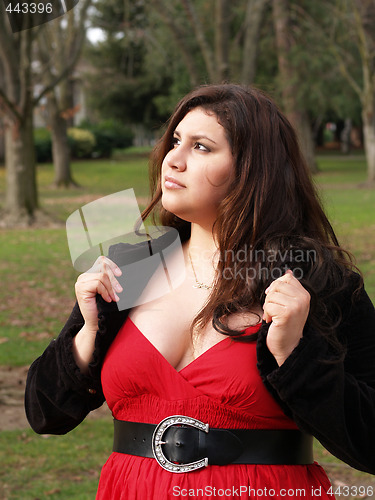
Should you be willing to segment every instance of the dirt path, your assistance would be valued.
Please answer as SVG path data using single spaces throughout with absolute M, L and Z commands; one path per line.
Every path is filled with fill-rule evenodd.
M 25 383 L 28 367 L 12 367 L 0 366 L 0 431 L 9 430 L 24 429 L 29 426 L 27 422 L 24 410 L 24 397 Z
M 26 418 L 24 408 L 24 397 L 25 385 L 28 369 L 28 367 L 18 367 L 0 366 L 0 431 L 28 429 L 29 425 Z M 109 411 L 105 404 L 103 406 L 90 414 L 90 418 L 96 418 L 107 415 L 108 417 Z

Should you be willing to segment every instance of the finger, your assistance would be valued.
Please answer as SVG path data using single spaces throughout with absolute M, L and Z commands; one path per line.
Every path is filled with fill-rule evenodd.
M 272 282 L 270 286 L 264 291 L 266 295 L 273 291 L 281 291 L 286 293 L 290 295 L 290 294 L 295 295 L 298 291 L 305 290 L 301 283 L 289 273 L 283 276 Z
M 109 278 L 111 283 L 112 288 L 118 292 L 121 292 L 123 289 L 119 282 L 118 281 L 115 277 L 114 272 L 114 268 L 109 266 L 107 262 L 106 262 L 104 263 L 103 264 L 103 273 L 108 275 Z
M 104 286 L 102 282 L 99 282 L 97 289 L 98 294 L 100 294 L 105 301 L 110 302 L 115 301 L 116 303 L 119 299 L 119 298 L 111 289 L 111 292 L 109 292 L 108 288 Z
M 98 274 L 100 275 L 99 276 L 99 281 L 103 286 L 112 299 L 113 300 L 117 302 L 119 298 L 116 293 L 115 290 L 122 291 L 122 287 L 121 286 L 114 278 L 112 272 L 113 281 L 112 281 L 110 276 L 109 275 L 109 271 Z M 98 294 L 99 292 L 99 286 L 98 288 Z
M 104 256 L 99 256 L 96 260 L 92 267 L 90 268 L 88 272 L 94 272 L 94 273 L 103 271 L 105 269 L 110 268 L 115 275 L 117 276 L 121 276 L 122 272 L 120 268 L 110 259 Z
M 77 282 L 78 286 L 82 293 L 88 292 L 94 294 L 98 293 L 104 297 L 106 301 L 108 296 L 110 297 L 110 300 L 118 301 L 119 299 L 114 289 L 113 285 L 109 276 L 107 272 L 100 273 L 93 274 L 89 273 L 85 273 L 79 276 Z M 118 284 L 121 289 L 122 290 L 121 286 Z
M 266 294 L 267 299 L 271 297 L 275 294 L 279 295 L 283 295 L 290 298 L 296 298 L 301 294 L 301 290 L 294 286 L 294 285 L 281 282 L 282 283 L 275 284 Z
M 112 288 L 118 292 L 122 292 L 123 288 L 115 277 L 115 272 L 118 276 L 122 274 L 122 272 L 114 262 L 109 259 L 105 257 L 102 257 L 101 262 L 102 272 L 107 274 L 109 277 L 111 284 Z
M 103 256 L 98 258 L 95 264 L 95 269 L 92 268 L 89 272 L 93 273 L 95 271 L 96 274 L 106 274 L 108 275 L 112 285 L 112 288 L 118 292 L 124 291 L 122 287 L 115 277 L 115 273 L 119 276 L 122 272 L 115 263 L 106 257 Z
M 117 276 L 121 276 L 122 275 L 122 271 L 121 270 L 117 265 L 117 264 L 110 259 L 105 257 L 104 256 L 105 262 L 109 267 L 113 273 L 113 274 Z
M 273 303 L 269 303 L 265 306 L 264 311 L 263 319 L 267 322 L 265 323 L 270 323 L 271 321 L 275 324 L 277 324 L 277 321 L 285 312 L 286 307 L 283 305 Z
M 281 305 L 286 306 L 290 304 L 293 304 L 298 298 L 297 296 L 288 294 L 283 291 L 281 292 L 274 290 L 268 294 L 266 299 L 266 303 L 272 303 Z

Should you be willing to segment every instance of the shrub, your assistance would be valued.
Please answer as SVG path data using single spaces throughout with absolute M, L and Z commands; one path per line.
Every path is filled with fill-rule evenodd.
M 68 128 L 68 138 L 71 151 L 72 158 L 90 158 L 94 150 L 96 143 L 95 136 L 91 131 L 78 128 Z
M 38 163 L 51 162 L 52 160 L 52 144 L 51 135 L 49 130 L 45 128 L 38 128 L 34 130 L 34 142 L 36 155 L 36 159 Z
M 115 120 L 106 120 L 97 124 L 93 124 L 87 121 L 81 123 L 81 127 L 92 132 L 94 134 L 96 141 L 96 145 L 94 149 L 93 156 L 98 157 L 110 157 L 114 148 L 127 148 L 133 144 L 133 133 L 131 129 L 125 125 Z

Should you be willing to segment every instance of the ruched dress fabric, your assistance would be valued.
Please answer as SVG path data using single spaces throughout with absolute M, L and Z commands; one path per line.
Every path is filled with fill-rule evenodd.
M 264 386 L 256 366 L 256 342 L 240 343 L 226 337 L 179 371 L 168 362 L 128 317 L 111 346 L 104 361 L 102 371 L 102 384 L 107 403 L 115 419 L 156 424 L 170 415 L 186 415 L 203 421 L 213 428 L 254 429 L 296 429 L 295 423 L 286 416 Z M 113 452 L 102 469 L 96 500 L 161 500 L 181 498 L 205 499 L 210 498 L 240 499 L 289 498 L 335 498 L 327 492 L 331 485 L 324 470 L 316 463 L 308 465 L 265 465 L 243 464 L 219 466 L 211 465 L 203 469 L 186 473 L 172 473 L 165 470 L 154 459 Z M 256 332 L 260 325 L 245 329 L 244 335 Z

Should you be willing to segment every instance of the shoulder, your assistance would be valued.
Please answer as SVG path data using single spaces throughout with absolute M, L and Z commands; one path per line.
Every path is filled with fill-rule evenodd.
M 353 346 L 361 342 L 363 347 L 368 346 L 375 346 L 375 309 L 371 300 L 366 291 L 363 279 L 358 273 L 350 272 L 346 275 L 343 288 L 333 296 L 336 306 L 340 309 L 341 315 L 341 321 L 337 329 L 338 336 L 341 340 L 345 337 L 347 347 Z
M 342 281 L 342 285 L 335 290 L 332 296 L 339 306 L 342 311 L 344 316 L 348 316 L 352 311 L 361 307 L 372 305 L 371 301 L 366 292 L 363 278 L 359 273 L 347 270 L 343 276 Z
M 110 246 L 108 252 L 108 257 L 120 266 L 134 263 L 161 252 L 165 252 L 173 249 L 176 245 L 181 244 L 180 236 L 177 230 L 173 228 L 164 228 L 165 232 L 161 234 L 160 232 L 157 238 L 148 238 L 147 235 L 142 235 L 135 239 L 135 243 L 129 243 L 121 242 Z

